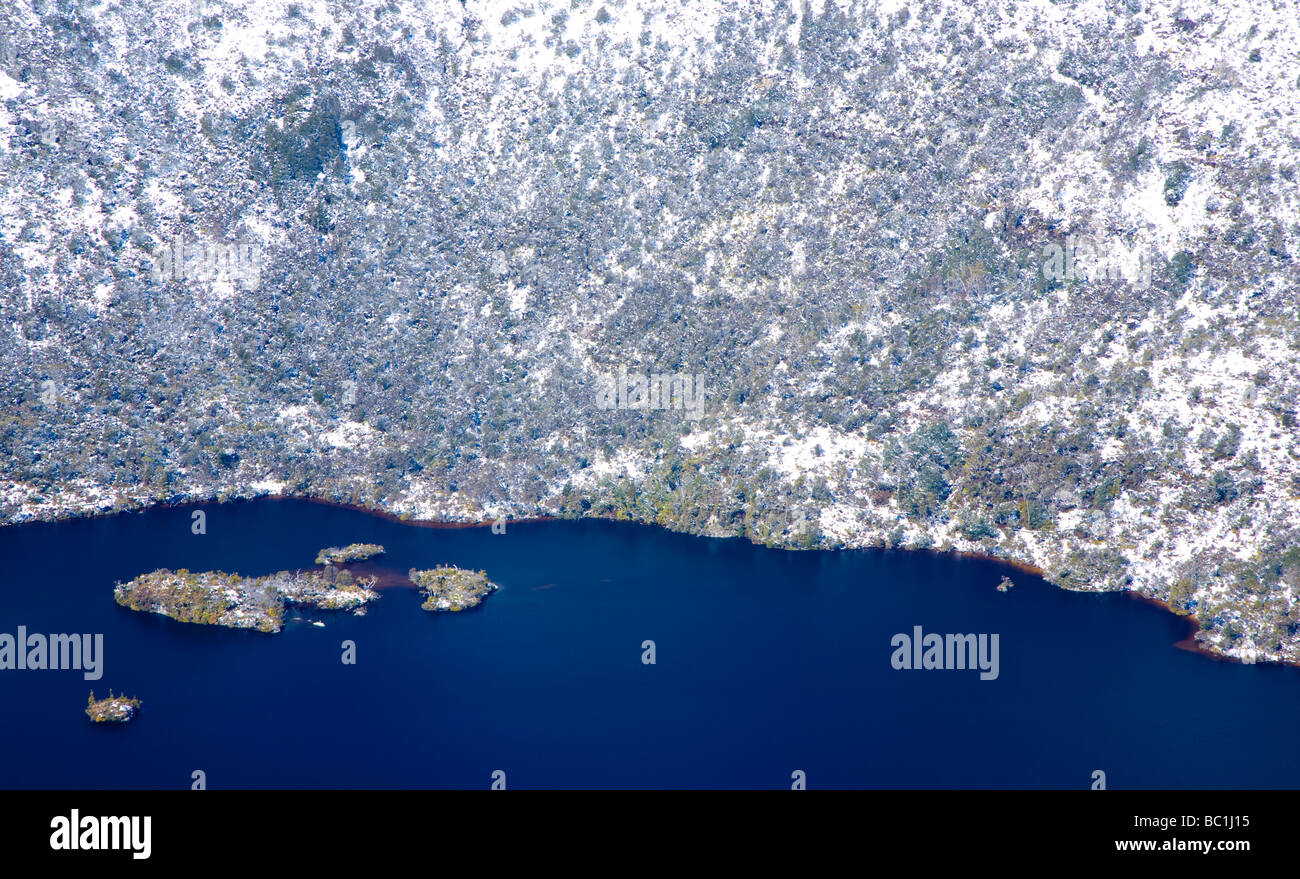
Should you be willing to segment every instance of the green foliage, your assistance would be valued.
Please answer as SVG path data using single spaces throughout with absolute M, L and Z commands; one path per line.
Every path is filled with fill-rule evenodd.
M 1121 488 L 1120 480 L 1115 477 L 1109 477 L 1101 482 L 1091 493 L 1092 506 L 1096 509 L 1104 509 L 1119 495 Z
M 1164 196 L 1168 205 L 1175 206 L 1181 201 L 1191 180 L 1192 174 L 1191 168 L 1186 162 L 1179 160 L 1165 166 L 1166 177 L 1164 185 Z
M 1168 602 L 1170 607 L 1176 612 L 1183 614 L 1188 612 L 1187 607 L 1191 600 L 1196 586 L 1190 578 L 1184 577 L 1176 581 L 1171 588 Z
M 1242 435 L 1240 427 L 1232 423 L 1225 434 L 1217 440 L 1213 448 L 1212 455 L 1213 460 L 1220 461 L 1235 457 L 1239 449 Z
M 964 516 L 960 524 L 959 531 L 963 537 L 969 540 L 979 540 L 998 537 L 999 533 L 998 529 L 983 519 L 970 516 Z
M 1217 505 L 1229 503 L 1237 499 L 1241 493 L 1240 489 L 1231 472 L 1225 469 L 1220 469 L 1212 474 L 1208 488 L 1208 494 L 1210 503 Z
M 441 566 L 427 570 L 410 569 L 408 577 L 426 597 L 421 608 L 430 611 L 448 610 L 459 611 L 476 605 L 498 587 L 489 580 L 485 571 L 471 571 L 452 566 Z
M 277 632 L 283 627 L 285 603 L 329 609 L 343 609 L 355 607 L 378 596 L 368 588 L 373 581 L 358 584 L 350 571 L 337 571 L 331 581 L 324 572 L 283 572 L 261 577 L 247 578 L 218 571 L 197 573 L 161 569 L 140 576 L 125 584 L 117 583 L 114 592 L 115 602 L 131 610 L 159 613 L 181 622 L 257 629 L 264 632 Z
M 1115 589 L 1122 587 L 1131 579 L 1127 573 L 1129 561 L 1121 552 L 1110 548 L 1083 548 L 1072 551 L 1055 573 L 1054 579 L 1066 588 L 1082 589 L 1086 588 Z
M 115 695 L 111 689 L 108 696 L 101 700 L 96 700 L 92 689 L 85 712 L 91 722 L 124 722 L 131 719 L 135 711 L 143 704 L 139 698 L 129 698 L 124 695 Z
M 1130 154 L 1125 164 L 1126 169 L 1133 173 L 1143 172 L 1152 164 L 1153 153 L 1149 137 L 1143 136 L 1136 147 Z
M 184 622 L 207 624 L 218 624 L 224 614 L 235 606 L 235 602 L 219 590 L 213 589 L 203 575 L 193 574 L 184 569 L 174 572 L 164 569 L 141 576 L 126 584 L 118 584 L 113 596 L 118 604 L 136 611 L 158 612 Z
M 382 545 L 367 543 L 354 543 L 341 548 L 337 547 L 330 547 L 320 550 L 315 559 L 317 565 L 339 564 L 372 558 L 385 553 L 385 549 Z
M 305 89 L 303 94 L 289 99 L 284 108 L 283 126 L 269 122 L 263 127 L 264 154 L 273 184 L 278 185 L 293 180 L 313 180 L 318 173 L 335 174 L 340 172 L 342 156 L 341 123 L 338 101 L 328 95 L 307 96 Z
M 946 423 L 939 422 L 915 431 L 900 442 L 892 441 L 886 449 L 885 462 L 896 480 L 898 501 L 901 507 L 914 516 L 925 518 L 935 515 L 951 492 L 950 471 L 961 459 L 961 448 L 956 436 Z
M 1196 271 L 1196 265 L 1192 254 L 1185 250 L 1179 250 L 1171 260 L 1171 274 L 1173 282 L 1179 290 L 1183 289 L 1194 275 Z

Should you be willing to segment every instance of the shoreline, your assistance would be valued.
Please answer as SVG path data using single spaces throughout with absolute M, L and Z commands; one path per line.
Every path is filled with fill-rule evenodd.
M 422 528 L 449 529 L 490 528 L 499 517 L 491 517 L 478 521 L 455 521 L 409 517 L 356 503 L 312 496 L 280 493 L 267 493 L 251 496 L 236 496 L 221 500 L 217 498 L 158 501 L 116 510 L 100 510 L 92 512 L 75 512 L 65 515 L 6 523 L 5 527 L 42 524 L 54 524 L 80 519 L 102 518 L 127 513 L 140 513 L 159 508 L 199 507 L 208 504 L 248 503 L 262 501 L 298 501 L 338 508 L 378 517 L 392 523 Z M 1171 643 L 1174 648 L 1223 662 L 1248 665 L 1240 659 L 1208 649 L 1194 637 L 1202 628 L 1193 615 L 1176 613 L 1166 602 L 1128 590 L 1101 591 L 1096 594 L 1119 594 L 1156 607 L 1186 622 L 1187 631 L 1184 637 Z M 829 548 L 819 551 L 871 550 L 882 551 L 924 552 L 932 555 L 994 563 L 1038 578 L 1054 588 L 1063 589 L 1050 581 L 1043 570 L 1030 563 L 973 551 L 874 546 Z M 655 527 L 690 536 L 710 536 L 674 531 L 656 523 L 632 519 L 620 520 L 612 516 L 592 515 L 568 518 L 548 515 L 506 518 L 506 524 L 587 520 L 624 521 Z M 1262 664 L 1300 668 L 1300 661 L 1268 660 Z M 777 546 L 771 548 L 789 551 L 807 551 L 802 548 Z M 735 535 L 722 535 L 720 539 L 745 539 Z M 377 586 L 390 588 L 396 584 L 381 582 Z M 749 541 L 758 547 L 765 544 Z
M 1095 594 L 1119 594 L 1148 605 L 1155 606 L 1186 624 L 1185 636 L 1171 643 L 1174 648 L 1222 662 L 1243 665 L 1249 665 L 1236 657 L 1215 652 L 1207 648 L 1194 637 L 1203 628 L 1193 615 L 1176 613 L 1166 602 L 1129 590 L 1102 591 Z M 246 499 L 255 500 L 267 497 L 279 500 L 299 500 L 347 509 L 366 514 L 375 515 L 400 524 L 434 528 L 467 528 L 490 527 L 495 520 L 462 523 L 422 519 L 406 519 L 386 511 L 374 510 L 361 505 L 310 497 L 275 494 Z M 843 549 L 873 549 L 879 551 L 925 552 L 932 555 L 988 562 L 1006 566 L 1020 573 L 1037 577 L 1054 588 L 1064 589 L 1047 579 L 1047 573 L 1033 564 L 973 551 L 905 548 L 855 547 Z M 596 516 L 576 517 L 572 520 L 554 516 L 538 516 L 506 520 L 512 522 L 576 521 L 581 518 L 609 521 L 626 521 L 663 528 L 655 523 L 632 520 L 619 520 L 611 516 Z M 1265 665 L 1300 668 L 1300 662 L 1266 661 Z M 806 551 L 791 547 L 772 547 L 789 551 Z M 745 539 L 733 535 L 729 535 L 721 539 Z M 764 545 L 749 541 L 758 547 Z M 672 532 L 686 534 L 691 532 Z
M 1126 592 L 1131 599 L 1147 605 L 1159 608 L 1184 621 L 1186 628 L 1185 636 L 1171 643 L 1177 649 L 1207 657 L 1218 661 L 1248 665 L 1237 658 L 1216 653 L 1206 648 L 1194 637 L 1202 630 L 1198 620 L 1190 614 L 1181 614 L 1176 612 L 1164 601 L 1134 592 Z M 1300 663 L 1277 662 L 1276 665 L 1300 667 Z
M 432 519 L 408 518 L 387 511 L 352 503 L 308 496 L 277 494 L 267 494 L 251 498 L 239 498 L 224 502 L 253 501 L 268 499 L 279 501 L 301 501 L 354 511 L 378 517 L 394 523 L 416 527 L 440 529 L 462 529 L 491 527 L 497 518 L 487 518 L 481 521 L 464 522 Z M 532 516 L 517 518 L 505 518 L 506 524 L 557 521 L 566 521 L 562 518 L 554 516 Z M 196 502 L 188 502 L 177 506 L 189 505 Z
M 463 521 L 404 517 L 391 511 L 356 503 L 313 496 L 269 492 L 251 496 L 233 496 L 223 500 L 217 498 L 156 501 L 115 510 L 111 509 L 70 512 L 64 515 L 34 518 L 19 522 L 3 523 L 0 527 L 19 527 L 108 517 L 157 509 L 172 509 L 264 501 L 298 501 L 343 509 L 374 516 L 393 523 L 414 527 L 438 529 L 465 529 L 491 527 L 497 519 L 491 517 L 476 521 Z M 776 545 L 769 548 L 787 551 L 858 551 L 863 550 L 917 552 L 996 563 L 1046 580 L 1046 572 L 1030 563 L 985 553 L 955 549 L 943 550 L 934 548 L 869 546 L 851 547 L 828 547 L 809 550 L 802 547 Z M 661 528 L 672 533 L 717 539 L 746 539 L 737 535 L 714 535 L 674 530 L 654 522 L 631 519 L 619 519 L 610 515 L 589 515 L 570 517 L 547 515 L 535 515 L 514 518 L 506 517 L 506 524 L 592 520 L 616 522 L 620 521 Z M 766 544 L 750 540 L 753 545 L 762 547 Z
M 956 557 L 988 562 L 992 562 L 1008 566 L 1022 573 L 1038 577 L 1051 584 L 1045 571 L 1030 563 L 1013 560 L 984 553 L 970 551 L 929 549 L 923 550 L 936 555 Z

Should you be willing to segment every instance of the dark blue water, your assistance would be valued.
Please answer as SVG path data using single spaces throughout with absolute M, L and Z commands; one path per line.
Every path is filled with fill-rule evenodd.
M 205 772 L 209 788 L 490 787 L 493 771 L 505 771 L 508 787 L 788 787 L 796 769 L 815 787 L 1090 787 L 1093 770 L 1105 770 L 1110 788 L 1300 787 L 1294 735 L 1300 727 L 1300 670 L 1219 662 L 1171 646 L 1187 634 L 1182 620 L 1124 596 L 1073 594 L 990 562 L 907 552 L 784 552 L 742 542 L 680 536 L 653 527 L 596 521 L 515 523 L 506 530 L 418 528 L 351 510 L 298 501 L 265 500 L 207 507 L 208 534 L 190 534 L 190 508 L 161 509 L 97 519 L 0 528 L 0 632 L 104 633 L 104 678 L 91 684 L 77 671 L 0 670 L 0 787 L 188 788 L 194 769 Z M 387 588 L 365 617 L 306 610 L 326 628 L 296 621 L 275 635 L 185 624 L 116 607 L 112 583 L 155 568 L 221 569 L 251 575 L 310 566 L 318 548 L 373 541 L 389 548 L 383 564 L 397 571 L 443 564 L 485 569 L 502 588 L 477 609 L 457 614 L 426 614 L 412 588 Z M 999 633 L 999 678 L 984 682 L 976 671 L 892 669 L 890 637 L 916 625 L 931 633 Z M 140 696 L 144 710 L 128 725 L 90 724 L 82 713 L 90 687 Z M 341 663 L 343 640 L 356 642 L 357 665 Z M 655 641 L 656 664 L 642 664 L 642 641 Z M 993 589 L 1004 572 L 1017 582 L 1009 594 Z

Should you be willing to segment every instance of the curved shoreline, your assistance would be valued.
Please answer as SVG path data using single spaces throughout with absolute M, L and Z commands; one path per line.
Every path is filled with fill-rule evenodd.
M 1244 665 L 1248 664 L 1233 657 L 1216 653 L 1208 649 L 1195 637 L 1201 629 L 1199 622 L 1190 614 L 1180 614 L 1173 610 L 1166 602 L 1134 592 L 1126 592 L 1130 598 L 1144 604 L 1157 607 L 1184 621 L 1186 625 L 1186 633 L 1184 637 L 1171 643 L 1175 648 L 1207 657 L 1219 661 Z M 1276 665 L 1300 667 L 1300 663 L 1277 662 Z
M 1007 558 L 972 551 L 927 549 L 922 551 L 929 552 L 936 555 L 957 557 L 996 563 L 1008 566 L 1020 572 L 1038 577 L 1049 583 L 1046 572 L 1042 569 L 1030 563 L 1013 560 Z M 904 548 L 903 551 L 917 551 Z
M 497 518 L 487 518 L 481 521 L 465 522 L 432 519 L 406 518 L 391 512 L 348 502 L 300 495 L 274 494 L 267 494 L 249 498 L 239 498 L 224 502 L 264 500 L 263 499 L 300 501 L 349 510 L 375 516 L 394 523 L 417 527 L 440 529 L 462 529 L 491 527 Z M 506 524 L 554 521 L 566 521 L 562 518 L 554 516 L 532 516 L 517 518 L 505 517 Z
M 1157 607 L 1184 622 L 1187 627 L 1186 636 L 1171 643 L 1174 648 L 1222 662 L 1246 665 L 1241 659 L 1210 650 L 1194 637 L 1203 628 L 1193 615 L 1176 613 L 1166 602 L 1130 590 L 1099 591 L 1095 594 L 1119 594 L 1140 602 Z M 267 497 L 279 500 L 298 500 L 346 509 L 383 518 L 401 524 L 439 529 L 490 527 L 495 520 L 490 519 L 480 522 L 451 522 L 423 519 L 406 519 L 386 511 L 375 510 L 361 505 L 303 496 L 275 494 L 246 499 L 251 500 Z M 1037 577 L 1055 588 L 1064 589 L 1050 582 L 1045 571 L 1030 563 L 971 551 L 908 548 L 854 547 L 846 549 L 873 549 L 882 551 L 924 552 L 932 555 L 967 559 L 1003 565 L 1021 573 Z M 538 516 L 513 519 L 506 518 L 508 522 L 576 521 L 583 518 L 605 521 L 626 521 L 663 528 L 655 523 L 636 520 L 618 520 L 611 516 L 595 515 L 568 519 L 556 516 Z M 1300 668 L 1300 662 L 1270 661 L 1264 664 Z M 792 547 L 773 547 L 790 551 L 801 551 Z M 744 539 L 732 534 L 721 539 Z
M 160 508 L 167 509 L 271 500 L 308 502 L 375 516 L 390 522 L 413 527 L 450 530 L 491 527 L 500 516 L 465 522 L 407 517 L 389 511 L 351 502 L 313 496 L 270 492 L 249 496 L 235 496 L 222 500 L 217 498 L 156 501 L 115 510 L 100 510 L 92 512 L 71 512 L 66 515 L 36 518 L 22 522 L 10 522 L 1 527 L 56 523 L 80 519 L 100 518 L 134 512 L 138 513 Z M 1176 613 L 1166 602 L 1129 590 L 1104 590 L 1096 594 L 1122 594 L 1141 602 L 1155 606 L 1185 621 L 1188 626 L 1187 635 L 1171 644 L 1175 648 L 1224 662 L 1246 665 L 1241 659 L 1211 650 L 1195 639 L 1202 627 L 1193 615 Z M 1039 578 L 1056 588 L 1064 588 L 1051 583 L 1045 571 L 1030 563 L 973 551 L 928 548 L 874 546 L 870 547 L 843 547 L 839 549 L 916 552 L 995 563 Z M 557 522 L 587 519 L 606 521 L 623 521 L 662 528 L 672 533 L 726 539 L 743 539 L 736 535 L 704 535 L 670 529 L 656 523 L 630 519 L 622 520 L 606 515 L 591 515 L 571 517 L 541 515 L 506 519 L 507 523 Z M 1264 664 L 1300 668 L 1300 661 L 1268 660 Z M 785 551 L 805 551 L 798 547 L 774 546 Z M 758 547 L 765 544 L 749 541 Z

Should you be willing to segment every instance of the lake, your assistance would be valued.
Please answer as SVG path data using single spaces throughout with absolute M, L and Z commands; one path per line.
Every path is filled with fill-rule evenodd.
M 12 788 L 189 788 L 196 769 L 216 788 L 488 788 L 500 770 L 509 788 L 789 788 L 793 772 L 803 772 L 809 788 L 1089 788 L 1098 769 L 1110 788 L 1300 788 L 1294 741 L 1300 722 L 1300 669 L 1226 663 L 1172 646 L 1189 632 L 1186 621 L 1128 596 L 1069 593 L 1004 565 L 977 559 L 904 551 L 791 552 L 730 540 L 682 536 L 652 526 L 592 520 L 509 523 L 503 535 L 486 528 L 430 528 L 327 504 L 268 498 L 0 528 L 0 632 L 103 633 L 103 677 L 89 682 L 79 670 L 0 670 L 0 786 Z M 161 567 L 259 574 L 311 566 L 319 548 L 355 542 L 383 543 L 388 555 L 356 568 L 392 575 L 366 616 L 302 609 L 279 635 L 192 625 L 117 607 L 113 583 Z M 922 632 L 998 634 L 997 677 L 983 680 L 978 669 L 895 669 L 892 639 Z M 425 613 L 415 588 L 396 584 L 409 568 L 442 564 L 483 569 L 502 587 L 477 608 L 459 613 Z M 91 688 L 101 697 L 110 689 L 143 699 L 141 714 L 127 725 L 91 724 L 82 713 Z M 193 509 L 206 511 L 207 534 L 190 533 Z M 355 642 L 356 664 L 342 663 L 344 640 Z M 994 588 L 1005 574 L 1016 584 L 1005 594 Z

